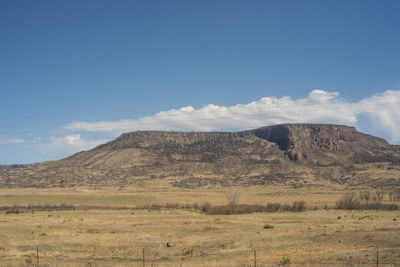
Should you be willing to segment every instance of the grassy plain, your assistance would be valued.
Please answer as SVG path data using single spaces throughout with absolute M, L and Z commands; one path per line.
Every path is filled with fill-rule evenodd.
M 381 266 L 400 266 L 400 211 L 348 211 L 332 209 L 335 203 L 345 193 L 344 189 L 251 187 L 246 189 L 185 190 L 113 189 L 94 190 L 82 188 L 72 190 L 62 189 L 5 189 L 0 191 L 0 207 L 19 205 L 70 204 L 75 206 L 77 210 L 67 211 L 58 210 L 26 212 L 15 214 L 6 214 L 6 210 L 0 211 L 0 266 L 23 266 L 36 264 L 36 246 L 39 246 L 40 266 L 143 266 L 143 248 L 146 266 L 254 266 L 254 249 L 256 253 L 257 266 L 276 266 L 280 265 L 301 266 L 370 266 L 376 263 L 376 252 L 378 248 Z M 137 209 L 145 205 L 175 203 L 188 204 L 209 202 L 214 205 L 226 204 L 228 190 L 240 190 L 240 204 L 263 204 L 277 202 L 288 205 L 297 200 L 304 200 L 307 205 L 307 212 L 296 212 L 257 213 L 238 215 L 207 215 L 193 209 Z

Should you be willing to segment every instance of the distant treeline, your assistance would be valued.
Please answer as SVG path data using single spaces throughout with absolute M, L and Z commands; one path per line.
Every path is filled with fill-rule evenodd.
M 382 203 L 383 200 L 386 193 L 380 191 L 374 192 L 365 191 L 358 194 L 352 192 L 344 195 L 340 200 L 336 202 L 335 209 L 354 210 L 399 210 L 399 205 L 394 203 Z M 400 201 L 400 194 L 396 192 L 397 193 L 389 193 L 389 200 L 393 202 L 394 201 Z
M 196 210 L 205 213 L 209 215 L 220 215 L 243 214 L 253 213 L 270 212 L 302 212 L 306 210 L 306 205 L 304 201 L 296 201 L 291 205 L 287 204 L 273 203 L 269 203 L 265 205 L 255 204 L 215 205 L 209 203 L 205 203 L 199 204 L 198 203 L 190 204 L 168 203 L 164 205 L 154 204 L 150 205 L 146 205 L 139 207 L 135 207 L 138 209 L 149 209 L 153 210 L 170 209 L 180 209 L 178 208 Z

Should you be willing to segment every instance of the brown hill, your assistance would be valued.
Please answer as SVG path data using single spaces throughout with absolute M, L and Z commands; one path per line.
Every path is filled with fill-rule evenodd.
M 122 187 L 128 186 L 137 187 L 181 187 L 192 188 L 199 187 L 267 185 L 314 186 L 366 186 L 383 187 L 400 185 L 400 147 L 388 144 L 385 140 L 361 133 L 352 127 L 326 124 L 284 124 L 239 132 L 186 132 L 140 131 L 123 134 L 114 141 L 101 145 L 89 151 L 81 152 L 62 160 L 28 165 L 0 171 L 0 187 L 65 187 L 84 186 L 101 187 L 105 186 Z

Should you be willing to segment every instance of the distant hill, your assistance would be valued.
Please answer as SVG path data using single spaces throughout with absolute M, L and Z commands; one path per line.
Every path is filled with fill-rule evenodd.
M 117 187 L 127 186 L 149 188 L 155 187 L 162 188 L 178 187 L 189 188 L 264 185 L 283 185 L 296 187 L 309 186 L 350 186 L 395 187 L 400 186 L 400 147 L 391 145 L 382 139 L 358 132 L 354 127 L 326 124 L 281 124 L 252 130 L 237 132 L 189 132 L 139 131 L 123 134 L 114 141 L 101 145 L 89 151 L 80 152 L 62 160 L 33 164 L 0 171 L 0 187 L 70 187 L 79 186 L 102 187 L 108 186 Z

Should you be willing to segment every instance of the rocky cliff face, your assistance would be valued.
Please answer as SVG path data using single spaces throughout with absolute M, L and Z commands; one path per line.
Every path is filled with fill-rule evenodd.
M 4 187 L 29 186 L 49 187 L 54 186 L 139 186 L 145 184 L 152 186 L 178 186 L 182 187 L 283 184 L 296 186 L 328 183 L 354 185 L 400 185 L 400 150 L 398 146 L 391 146 L 385 140 L 361 133 L 352 127 L 326 124 L 284 124 L 237 132 L 186 132 L 140 131 L 124 134 L 115 140 L 88 151 L 81 152 L 62 160 L 31 165 L 0 171 L 0 185 Z
M 305 162 L 308 161 L 315 161 L 319 159 L 331 160 L 333 165 L 336 157 L 336 163 L 343 163 L 343 160 L 348 161 L 350 155 L 358 157 L 352 159 L 351 162 L 356 163 L 364 162 L 383 161 L 388 161 L 390 153 L 386 154 L 384 153 L 393 149 L 385 140 L 358 132 L 354 127 L 325 124 L 285 124 L 265 127 L 255 130 L 255 134 L 259 137 L 278 144 L 279 148 L 284 151 L 290 160 Z

